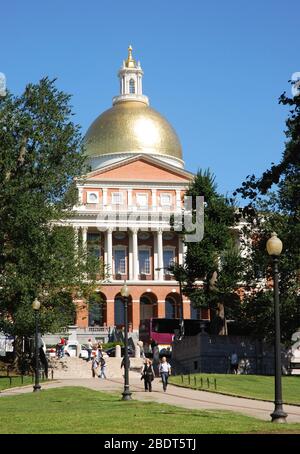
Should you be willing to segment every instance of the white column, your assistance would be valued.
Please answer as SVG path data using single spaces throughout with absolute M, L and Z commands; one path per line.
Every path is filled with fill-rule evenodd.
M 154 248 L 153 256 L 154 262 L 154 280 L 158 280 L 159 278 L 159 274 L 157 270 L 156 270 L 158 267 L 158 250 L 157 233 L 155 232 L 153 232 Z
M 183 263 L 182 263 L 184 266 L 185 262 L 185 258 L 187 251 L 187 246 L 184 242 L 183 245 Z
M 78 252 L 78 240 L 79 228 L 78 226 L 74 226 L 74 245 L 75 253 L 77 256 Z
M 83 252 L 86 253 L 87 251 L 87 237 L 88 227 L 82 227 L 82 244 Z
M 107 231 L 107 243 L 106 241 L 107 247 L 107 264 L 106 262 L 107 268 L 107 273 L 110 278 L 112 277 L 112 234 L 113 230 L 110 226 Z
M 156 189 L 152 189 L 152 209 L 155 210 L 157 205 L 157 191 Z
M 107 188 L 103 188 L 103 207 L 106 207 L 107 205 Z
M 132 236 L 133 256 L 133 278 L 134 280 L 138 280 L 139 267 L 138 264 L 138 235 L 137 237 L 138 230 L 139 229 L 135 228 L 133 229 L 132 230 Z
M 163 240 L 162 236 L 163 232 L 161 228 L 159 228 L 157 232 L 157 238 L 158 256 L 158 268 L 160 268 L 159 273 L 159 279 L 160 281 L 164 280 L 163 259 Z
M 179 265 L 183 265 L 184 261 L 184 247 L 183 236 L 180 234 L 178 234 L 178 263 Z
M 131 209 L 132 205 L 132 189 L 128 189 L 128 207 L 130 207 Z
M 176 192 L 176 209 L 180 209 L 181 207 L 181 191 L 177 189 Z
M 129 280 L 133 280 L 134 273 L 133 268 L 133 235 L 131 230 L 128 231 L 129 243 L 128 253 L 129 271 Z

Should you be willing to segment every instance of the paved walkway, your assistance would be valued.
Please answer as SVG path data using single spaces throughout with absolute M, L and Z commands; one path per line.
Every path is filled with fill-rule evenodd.
M 270 414 L 274 409 L 274 403 L 249 399 L 226 396 L 220 394 L 212 393 L 173 386 L 169 385 L 166 394 L 162 390 L 162 385 L 159 379 L 155 379 L 152 393 L 144 392 L 143 385 L 138 374 L 131 373 L 130 387 L 133 394 L 133 399 L 144 401 L 151 401 L 168 404 L 191 409 L 204 410 L 222 410 L 233 411 L 261 419 L 266 421 L 270 421 Z M 111 392 L 122 392 L 123 386 L 123 379 L 115 379 L 101 380 L 97 378 L 93 379 L 89 379 L 69 379 L 59 380 L 51 383 L 42 384 L 43 389 L 49 389 L 66 386 L 82 386 L 90 389 Z M 300 423 L 300 406 L 284 405 L 284 409 L 288 414 L 288 422 L 292 423 Z M 0 397 L 9 396 L 32 392 L 32 386 L 28 386 L 7 390 L 0 393 Z

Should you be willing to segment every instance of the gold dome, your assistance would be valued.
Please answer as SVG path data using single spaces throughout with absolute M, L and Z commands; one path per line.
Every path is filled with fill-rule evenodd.
M 92 124 L 88 130 L 85 137 L 86 153 L 89 156 L 94 156 L 109 155 L 115 153 L 142 153 L 154 155 L 167 155 L 182 160 L 182 151 L 180 142 L 175 131 L 165 118 L 156 111 L 143 102 L 130 100 L 127 101 L 117 102 L 113 107 L 100 115 Z

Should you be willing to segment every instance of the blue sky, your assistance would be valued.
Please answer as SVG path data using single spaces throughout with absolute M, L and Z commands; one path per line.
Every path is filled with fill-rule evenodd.
M 209 0 L 133 0 L 129 2 L 117 0 L 88 0 L 84 2 L 77 0 L 52 0 L 48 2 L 33 0 L 12 0 L 0 6 L 0 36 L 1 40 L 0 71 L 6 74 L 8 87 L 12 92 L 20 93 L 28 82 L 36 82 L 45 75 L 58 78 L 57 86 L 73 95 L 72 101 L 76 122 L 82 125 L 83 133 L 100 113 L 110 107 L 112 97 L 118 93 L 119 86 L 116 74 L 127 53 L 127 45 L 132 43 L 135 57 L 140 60 L 144 71 L 144 93 L 149 96 L 151 105 L 166 117 L 175 128 L 181 140 L 187 169 L 191 171 L 208 167 L 215 173 L 220 191 L 224 193 L 233 191 L 248 174 L 261 172 L 280 159 L 285 139 L 284 133 L 287 110 L 278 104 L 278 97 L 284 91 L 290 92 L 288 81 L 294 72 L 300 71 L 299 36 L 300 21 L 299 4 L 296 0 Z

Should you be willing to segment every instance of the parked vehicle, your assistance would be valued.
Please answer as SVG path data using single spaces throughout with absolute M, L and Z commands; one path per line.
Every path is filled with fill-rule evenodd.
M 108 356 L 111 357 L 115 357 L 116 353 L 116 347 L 111 347 L 113 348 L 108 349 L 105 351 Z M 134 357 L 135 355 L 134 350 L 130 347 L 128 347 L 128 351 L 129 357 Z M 121 347 L 121 356 L 123 357 L 125 353 L 125 347 Z
M 290 374 L 293 375 L 300 375 L 300 340 L 293 345 L 290 353 L 289 370 Z
M 84 359 L 88 359 L 88 346 L 86 344 L 82 344 L 81 347 L 79 355 L 80 358 Z M 91 357 L 96 356 L 97 356 L 97 352 L 98 353 L 96 348 L 93 348 Z M 103 351 L 102 353 L 103 357 L 108 357 L 108 355 Z

